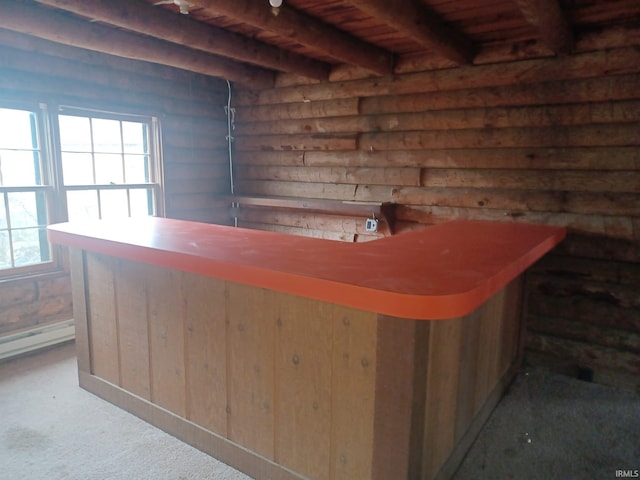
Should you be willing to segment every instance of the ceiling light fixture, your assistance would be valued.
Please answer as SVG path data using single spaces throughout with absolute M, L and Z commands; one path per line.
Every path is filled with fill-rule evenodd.
M 190 8 L 194 6 L 189 2 L 185 0 L 165 0 L 154 3 L 154 5 L 158 5 L 173 4 L 179 7 L 179 10 L 181 14 L 189 14 Z
M 283 4 L 283 0 L 269 0 L 269 4 L 271 5 L 273 15 L 276 16 L 279 14 L 280 8 Z

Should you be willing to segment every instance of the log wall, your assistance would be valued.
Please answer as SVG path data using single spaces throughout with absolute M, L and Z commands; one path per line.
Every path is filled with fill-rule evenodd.
M 135 113 L 158 116 L 161 125 L 164 166 L 165 214 L 170 217 L 210 222 L 227 221 L 211 206 L 214 196 L 229 192 L 228 158 L 226 142 L 226 117 L 223 107 L 226 103 L 227 85 L 221 81 L 158 65 L 132 61 L 58 45 L 0 29 L 0 94 L 2 98 L 78 106 L 127 113 Z M 32 279 L 0 281 L 0 336 L 14 331 L 71 318 L 71 296 L 68 273 L 64 271 Z
M 527 282 L 528 361 L 554 366 L 570 373 L 595 371 L 595 380 L 638 383 L 640 376 L 640 161 L 640 51 L 635 48 L 620 48 L 551 59 L 540 59 L 341 82 L 293 85 L 287 80 L 275 89 L 239 92 L 237 98 L 237 125 L 234 157 L 236 193 L 243 195 L 282 196 L 397 203 L 397 231 L 461 218 L 561 225 L 568 227 L 569 238 L 530 272 Z M 242 206 L 236 213 L 240 225 L 353 241 L 375 238 L 364 231 L 364 218 Z

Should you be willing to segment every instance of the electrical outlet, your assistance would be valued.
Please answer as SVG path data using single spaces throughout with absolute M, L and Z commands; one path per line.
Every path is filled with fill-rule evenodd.
M 370 218 L 366 220 L 365 228 L 367 232 L 377 232 L 378 226 L 378 220 L 375 218 Z

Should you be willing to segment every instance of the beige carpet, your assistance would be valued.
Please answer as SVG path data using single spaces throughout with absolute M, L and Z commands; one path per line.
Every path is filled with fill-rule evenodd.
M 0 364 L 0 479 L 9 480 L 249 480 L 249 477 L 172 437 L 78 387 L 74 346 L 70 345 L 40 354 Z

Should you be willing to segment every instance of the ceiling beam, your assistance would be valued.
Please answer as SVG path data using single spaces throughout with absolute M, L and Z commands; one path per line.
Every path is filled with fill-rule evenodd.
M 217 56 L 158 40 L 73 18 L 42 7 L 29 6 L 25 3 L 12 0 L 0 0 L 0 27 L 63 44 L 101 52 L 121 57 L 161 64 L 183 69 L 212 76 L 225 78 L 252 87 L 269 87 L 274 85 L 274 73 L 267 70 L 252 67 Z
M 567 54 L 571 52 L 575 45 L 575 39 L 570 24 L 557 0 L 515 0 L 515 2 L 527 21 L 538 29 L 539 37 L 540 41 L 554 52 L 561 54 Z
M 36 0 L 40 3 L 75 13 L 96 20 L 181 45 L 187 45 L 192 48 L 275 70 L 297 74 L 307 77 L 322 80 L 327 80 L 330 69 L 328 64 L 301 56 L 232 32 L 195 21 L 185 15 L 177 15 L 167 10 L 161 9 L 141 1 L 121 0 Z
M 414 0 L 399 0 L 392 2 L 385 0 L 345 0 L 350 4 L 363 12 L 376 18 L 401 33 L 408 36 L 421 45 L 429 49 L 434 53 L 447 59 L 459 65 L 471 63 L 475 55 L 474 45 L 471 40 L 456 30 L 448 26 L 435 14 Z
M 274 15 L 267 1 L 247 0 L 188 0 L 195 7 L 201 7 L 213 14 L 223 15 L 277 34 L 325 54 L 341 62 L 358 66 L 364 69 L 379 75 L 392 74 L 394 58 L 392 53 L 388 51 L 352 36 L 313 17 L 307 15 L 288 6 L 285 1 L 283 6 L 278 9 L 278 14 Z

